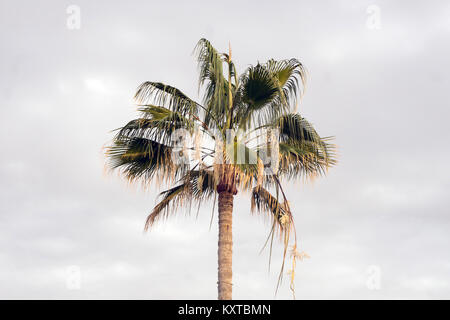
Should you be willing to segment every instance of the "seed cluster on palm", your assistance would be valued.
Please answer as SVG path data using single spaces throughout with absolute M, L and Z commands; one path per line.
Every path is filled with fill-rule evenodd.
M 158 82 L 143 82 L 134 96 L 139 106 L 140 117 L 120 128 L 106 152 L 109 167 L 118 170 L 131 182 L 166 184 L 171 187 L 161 193 L 161 200 L 153 209 L 147 219 L 145 229 L 151 227 L 155 222 L 176 212 L 180 206 L 199 205 L 208 200 L 218 204 L 219 237 L 218 246 L 218 299 L 232 299 L 232 217 L 234 197 L 241 192 L 250 192 L 252 210 L 268 214 L 274 222 L 269 235 L 271 239 L 278 233 L 284 244 L 284 259 L 292 238 L 294 242 L 292 255 L 294 263 L 302 254 L 297 252 L 295 231 L 292 212 L 281 184 L 287 180 L 324 174 L 335 162 L 334 145 L 330 143 L 330 137 L 321 137 L 309 122 L 296 112 L 299 98 L 302 94 L 305 82 L 305 71 L 303 65 L 295 59 L 277 61 L 271 60 L 248 67 L 239 75 L 232 59 L 231 49 L 226 53 L 219 53 L 207 39 L 201 39 L 195 49 L 199 72 L 199 87 L 203 92 L 202 102 L 197 102 L 175 87 Z M 213 144 L 203 143 L 204 139 L 209 140 Z M 179 132 L 189 136 L 184 138 Z

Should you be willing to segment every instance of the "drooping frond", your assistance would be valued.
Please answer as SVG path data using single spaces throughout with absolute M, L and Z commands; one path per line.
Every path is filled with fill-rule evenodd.
M 279 128 L 280 135 L 279 136 L 280 141 L 279 145 L 280 159 L 280 175 L 285 175 L 290 178 L 294 178 L 303 175 L 311 176 L 324 174 L 329 167 L 336 164 L 335 153 L 335 146 L 328 142 L 332 139 L 329 137 L 322 138 L 308 121 L 297 114 L 287 114 L 275 120 L 274 125 Z
M 147 230 L 154 224 L 156 220 L 165 216 L 166 217 L 171 212 L 170 208 L 171 209 L 175 210 L 177 206 L 182 205 L 185 200 L 190 197 L 189 193 L 187 192 L 189 187 L 188 183 L 183 183 L 160 193 L 163 198 L 154 208 L 150 215 L 147 218 L 145 225 L 145 230 Z
M 154 82 L 146 81 L 139 86 L 135 96 L 136 101 L 140 104 L 151 104 L 165 107 L 174 112 L 180 113 L 184 116 L 189 115 L 197 115 L 199 110 L 200 105 L 188 97 L 180 90 L 174 87 L 158 82 Z
M 216 190 L 216 187 L 214 178 L 213 171 L 207 168 L 200 170 L 192 170 L 189 172 L 189 176 L 192 194 L 197 201 L 201 201 L 209 199 L 213 195 Z
M 138 137 L 123 137 L 114 140 L 113 144 L 106 149 L 106 154 L 109 158 L 109 165 L 111 169 L 118 169 L 130 181 L 140 180 L 144 183 L 150 182 L 155 177 L 162 179 L 170 180 L 179 176 L 186 171 L 186 166 L 175 165 L 172 160 L 172 147 L 166 145 L 146 138 Z
M 313 177 L 325 174 L 331 165 L 335 164 L 335 160 L 330 155 L 329 150 L 334 146 L 326 142 L 326 140 L 321 140 L 325 147 L 318 147 L 318 144 L 306 141 L 302 142 L 288 141 L 290 142 L 283 142 L 279 144 L 280 157 L 279 161 L 280 167 L 278 172 L 280 176 L 285 176 L 289 178 L 297 178 L 302 176 L 307 177 Z
M 191 205 L 192 201 L 196 201 L 199 205 L 204 201 L 209 199 L 215 193 L 215 187 L 213 173 L 209 170 L 191 170 L 180 180 L 180 184 L 161 193 L 162 199 L 154 208 L 146 220 L 145 229 L 146 230 L 154 224 L 158 220 L 162 218 L 167 218 L 170 214 L 175 212 L 178 207 L 188 204 Z
M 138 137 L 151 139 L 166 144 L 171 144 L 171 135 L 178 129 L 187 129 L 190 133 L 194 131 L 196 125 L 195 121 L 184 116 L 177 112 L 172 111 L 166 108 L 152 105 L 147 105 L 138 110 L 141 111 L 142 117 L 129 122 L 123 127 L 119 131 L 116 137 L 118 139 L 125 137 Z
M 317 143 L 321 143 L 321 138 L 313 127 L 306 119 L 295 113 L 289 113 L 278 118 L 274 120 L 274 127 L 279 129 L 280 133 L 280 141 L 284 142 L 289 140 L 304 141 L 308 141 Z
M 254 212 L 265 213 L 269 213 L 274 220 L 281 231 L 290 226 L 290 214 L 288 209 L 285 203 L 281 202 L 267 190 L 261 186 L 256 186 L 258 187 L 253 188 L 251 196 L 251 211 Z

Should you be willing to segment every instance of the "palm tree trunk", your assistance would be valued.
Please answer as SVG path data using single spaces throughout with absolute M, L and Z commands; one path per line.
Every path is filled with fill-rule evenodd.
M 218 203 L 219 217 L 219 229 L 218 252 L 218 300 L 232 300 L 232 222 L 233 200 L 234 196 L 232 192 L 227 191 L 223 191 L 219 193 Z

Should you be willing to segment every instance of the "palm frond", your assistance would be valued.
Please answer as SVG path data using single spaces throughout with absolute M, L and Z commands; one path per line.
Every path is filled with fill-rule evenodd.
M 278 174 L 281 176 L 286 176 L 289 178 L 297 178 L 302 176 L 307 177 L 313 177 L 326 174 L 329 167 L 336 164 L 334 153 L 335 152 L 329 151 L 335 147 L 322 139 L 320 147 L 315 143 L 309 141 L 299 142 L 295 141 L 283 142 L 279 144 L 279 150 L 280 154 L 279 159 L 279 167 Z
M 190 114 L 197 115 L 199 110 L 200 105 L 198 103 L 191 99 L 180 90 L 174 87 L 158 82 L 154 82 L 146 81 L 139 86 L 135 96 L 136 101 L 140 104 L 152 104 L 166 107 L 172 111 L 180 113 L 184 116 Z
M 174 213 L 179 206 L 183 206 L 187 203 L 192 204 L 193 200 L 197 202 L 199 206 L 204 201 L 208 200 L 215 192 L 215 187 L 213 173 L 209 170 L 191 170 L 180 180 L 180 184 L 174 187 L 160 193 L 162 199 L 154 208 L 147 218 L 145 226 L 145 230 L 148 230 L 157 220 L 168 217 L 172 213 Z
M 258 64 L 259 65 L 249 67 L 240 79 L 240 85 L 237 99 L 236 100 L 237 106 L 235 107 L 236 111 L 236 115 L 235 119 L 238 119 L 241 128 L 247 128 L 256 117 L 260 122 L 262 118 L 270 118 L 275 114 L 276 117 L 282 109 L 282 98 L 279 94 L 284 94 L 280 90 L 278 82 L 276 78 L 265 66 Z
M 297 114 L 286 114 L 274 121 L 274 126 L 279 128 L 280 132 L 279 138 L 280 166 L 279 171 L 280 175 L 286 175 L 290 178 L 294 178 L 303 175 L 308 176 L 312 176 L 325 174 L 328 168 L 336 164 L 335 146 L 331 143 L 332 137 L 328 137 L 322 138 L 308 121 Z
M 290 213 L 286 204 L 281 202 L 266 189 L 261 186 L 256 186 L 258 187 L 253 188 L 251 196 L 251 211 L 253 212 L 266 213 L 270 214 L 279 230 L 282 231 L 290 227 Z
M 115 139 L 112 145 L 106 149 L 106 155 L 109 160 L 109 167 L 112 169 L 117 169 L 130 181 L 140 180 L 145 184 L 149 182 L 156 177 L 163 180 L 170 181 L 183 174 L 186 170 L 186 166 L 175 165 L 172 160 L 172 147 L 166 145 L 147 138 L 137 137 L 120 137 L 119 139 Z
M 194 51 L 197 57 L 198 66 L 199 72 L 199 88 L 205 84 L 212 83 L 214 86 L 214 93 L 218 94 L 218 96 L 222 96 L 223 91 L 220 91 L 224 89 L 225 78 L 223 73 L 223 69 L 224 55 L 218 52 L 207 39 L 201 38 L 195 47 Z
M 157 220 L 168 216 L 172 211 L 173 213 L 178 205 L 182 205 L 184 200 L 189 197 L 189 193 L 187 193 L 188 185 L 187 183 L 183 183 L 174 187 L 164 191 L 160 194 L 163 198 L 154 208 L 148 217 L 147 217 L 144 230 L 147 231 Z
M 308 141 L 315 142 L 321 144 L 321 138 L 312 125 L 306 119 L 295 113 L 288 113 L 290 114 L 283 115 L 273 121 L 273 126 L 279 129 L 280 133 L 280 141 L 284 142 L 289 140 L 304 141 Z
M 297 103 L 297 97 L 302 96 L 306 83 L 306 71 L 304 67 L 298 60 L 293 58 L 294 59 L 276 61 L 272 59 L 266 63 L 266 67 L 270 72 L 274 74 L 278 80 L 279 85 L 283 88 L 285 98 L 288 104 L 292 105 Z M 301 87 L 299 82 L 303 85 Z
M 241 78 L 241 87 L 242 101 L 247 104 L 249 108 L 257 109 L 271 102 L 274 98 L 278 96 L 279 90 L 277 80 L 271 72 L 264 66 L 259 64 L 255 66 L 250 66 Z
M 226 109 L 228 98 L 228 81 L 225 79 L 223 67 L 224 59 L 226 59 L 225 55 L 218 52 L 207 39 L 200 39 L 194 50 L 197 58 L 199 73 L 199 89 L 203 86 L 205 86 L 203 101 L 206 110 L 205 117 L 205 121 L 211 128 L 213 125 L 217 128 L 223 127 L 223 120 L 226 113 Z
M 150 105 L 146 105 L 139 109 L 142 115 L 142 118 L 132 120 L 123 127 L 119 129 L 116 139 L 119 139 L 123 137 L 138 137 L 151 139 L 166 144 L 171 144 L 171 135 L 178 129 L 185 129 L 192 133 L 196 127 L 196 122 L 193 120 L 188 118 L 177 112 L 175 112 L 163 107 Z

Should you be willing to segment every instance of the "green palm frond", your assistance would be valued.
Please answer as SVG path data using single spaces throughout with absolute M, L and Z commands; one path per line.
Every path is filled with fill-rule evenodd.
M 240 79 L 240 86 L 236 103 L 240 103 L 236 107 L 236 119 L 239 119 L 239 127 L 243 128 L 247 128 L 256 115 L 260 123 L 261 119 L 270 118 L 273 114 L 277 115 L 282 109 L 280 93 L 282 95 L 277 79 L 265 66 L 259 64 L 255 66 L 250 66 Z
M 199 87 L 205 85 L 213 84 L 217 94 L 216 98 L 220 98 L 223 93 L 222 89 L 224 88 L 225 78 L 223 73 L 223 69 L 224 55 L 220 53 L 213 47 L 209 41 L 203 38 L 199 40 L 194 51 L 197 57 L 198 66 L 199 72 Z
M 248 105 L 248 108 L 257 109 L 267 104 L 279 95 L 277 80 L 269 70 L 262 65 L 258 65 L 249 67 L 248 69 L 241 78 L 241 88 L 242 102 Z
M 279 141 L 280 163 L 279 172 L 280 176 L 286 176 L 289 178 L 295 178 L 300 176 L 313 177 L 316 175 L 321 175 L 326 173 L 328 168 L 336 164 L 335 155 L 335 146 L 328 142 L 333 138 L 329 137 L 321 137 L 307 120 L 298 114 L 291 113 L 277 118 L 274 122 L 274 127 L 279 128 Z
M 194 51 L 197 58 L 199 73 L 199 89 L 203 86 L 205 87 L 203 99 L 203 102 L 206 108 L 205 121 L 210 127 L 214 127 L 222 129 L 219 122 L 223 122 L 224 116 L 226 113 L 226 109 L 228 98 L 228 82 L 225 77 L 224 74 L 223 66 L 225 55 L 218 52 L 207 39 L 200 39 Z
M 262 125 L 269 124 L 273 119 L 286 114 L 296 106 L 298 94 L 301 94 L 306 80 L 306 73 L 303 66 L 299 61 L 295 59 L 276 61 L 273 59 L 264 64 L 258 64 L 255 66 L 250 66 L 243 74 L 240 79 L 240 84 L 238 92 L 236 96 L 236 118 L 239 119 L 239 127 L 243 128 L 247 128 L 252 122 L 256 125 Z M 300 87 L 300 80 L 302 84 Z
M 171 144 L 171 134 L 178 129 L 185 129 L 192 133 L 196 126 L 196 122 L 193 120 L 188 118 L 177 112 L 175 112 L 163 107 L 150 105 L 146 105 L 139 109 L 142 115 L 142 118 L 132 120 L 119 130 L 116 139 L 119 139 L 123 137 L 139 137 L 148 138 L 166 144 Z
M 109 159 L 109 165 L 111 169 L 117 169 L 130 181 L 141 180 L 144 184 L 150 182 L 153 178 L 157 177 L 164 180 L 170 181 L 186 172 L 186 166 L 175 165 L 172 160 L 172 147 L 166 145 L 146 138 L 136 137 L 122 137 L 115 140 L 111 146 L 107 148 L 106 153 Z
M 301 63 L 297 59 L 293 59 L 277 61 L 271 59 L 266 63 L 266 67 L 271 73 L 275 74 L 279 84 L 283 89 L 285 98 L 286 98 L 288 104 L 297 103 L 297 96 L 302 96 L 303 90 L 306 84 L 306 71 Z M 302 85 L 301 87 L 299 82 L 300 80 Z
M 304 141 L 308 141 L 315 142 L 321 144 L 321 138 L 313 127 L 306 119 L 302 117 L 298 114 L 292 113 L 288 113 L 290 114 L 283 115 L 275 120 L 273 124 L 274 127 L 279 129 L 280 133 L 280 141 L 284 142 L 289 140 Z
M 329 151 L 333 145 L 325 144 L 330 146 L 318 148 L 317 144 L 307 141 L 299 143 L 300 142 L 283 142 L 279 144 L 279 150 L 280 154 L 279 159 L 279 167 L 278 174 L 281 176 L 285 176 L 291 179 L 297 178 L 302 176 L 307 177 L 314 177 L 318 175 L 324 175 L 330 166 L 335 164 L 335 160 L 330 155 Z M 322 152 L 326 149 L 326 153 Z
M 135 96 L 136 101 L 140 104 L 152 104 L 166 107 L 172 111 L 177 112 L 183 115 L 191 114 L 192 115 L 197 115 L 199 110 L 199 104 L 187 96 L 180 90 L 174 87 L 158 82 L 154 82 L 146 81 L 139 86 Z

